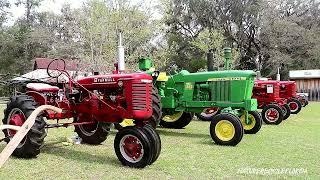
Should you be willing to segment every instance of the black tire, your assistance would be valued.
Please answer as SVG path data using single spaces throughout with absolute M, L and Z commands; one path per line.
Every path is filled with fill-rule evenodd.
M 158 89 L 154 86 L 153 85 L 152 94 L 152 107 L 153 113 L 149 120 L 149 122 L 155 130 L 160 123 L 162 115 L 162 110 L 161 97 L 159 96 Z
M 283 104 L 285 105 L 281 106 L 282 109 L 284 114 L 283 119 L 284 120 L 288 119 L 290 117 L 291 113 L 291 112 L 290 108 L 288 104 Z
M 152 154 L 152 156 L 151 160 L 149 164 L 150 165 L 155 162 L 158 158 L 160 154 L 161 150 L 161 140 L 159 135 L 151 125 L 145 125 L 142 129 L 147 136 L 151 144 L 151 148 L 153 149 L 154 154 Z
M 168 128 L 181 129 L 188 125 L 191 121 L 193 118 L 194 114 L 189 112 L 183 112 L 182 114 L 177 120 L 169 122 L 166 121 L 162 118 L 160 122 L 160 125 L 163 127 Z
M 209 114 L 207 113 L 201 112 L 203 113 L 196 113 L 196 117 L 197 116 L 199 120 L 206 121 L 211 121 L 211 120 L 213 117 L 214 116 L 221 113 L 221 109 L 219 107 L 218 110 L 214 112 Z
M 16 149 L 14 150 L 13 155 L 17 157 L 24 158 L 29 158 L 36 157 L 40 153 L 40 149 L 44 143 L 44 138 L 48 135 L 45 129 L 46 123 L 42 115 L 38 115 L 35 120 L 35 123 L 22 141 Z M 10 100 L 7 104 L 7 109 L 4 110 L 4 119 L 2 120 L 3 124 L 10 124 L 9 119 L 16 112 L 25 117 L 24 121 L 29 117 L 34 110 L 38 107 L 37 104 L 31 96 L 24 95 L 15 96 L 10 98 Z M 6 129 L 3 130 L 5 137 L 10 136 L 10 131 Z M 10 140 L 7 139 L 6 142 L 8 143 Z
M 109 135 L 111 125 L 110 123 L 98 122 L 94 123 L 96 124 L 91 124 L 77 125 L 73 127 L 75 127 L 75 131 L 82 140 L 83 143 L 89 144 L 96 145 L 100 144 L 106 140 L 108 135 Z M 74 122 L 78 122 L 78 117 L 74 117 Z
M 304 107 L 308 105 L 309 103 L 309 101 L 305 99 L 305 106 Z
M 115 152 L 119 160 L 123 165 L 136 168 L 143 168 L 148 165 L 151 161 L 154 154 L 152 146 L 151 148 L 151 143 L 148 138 L 144 131 L 136 127 L 125 127 L 120 131 L 116 134 L 114 141 L 114 146 Z M 140 157 L 139 156 L 137 161 L 136 162 L 133 158 L 127 157 L 129 156 L 125 150 L 124 141 L 128 140 L 126 139 L 128 138 L 134 138 L 135 140 L 139 140 L 139 146 L 143 149 L 143 153 Z M 133 141 L 136 142 L 138 141 Z
M 301 111 L 302 107 L 302 105 L 300 101 L 296 99 L 292 99 L 288 101 L 288 105 L 291 113 L 293 114 L 297 114 Z M 293 107 L 295 108 L 292 108 Z
M 267 124 L 271 124 L 276 125 L 280 124 L 283 120 L 283 111 L 281 107 L 275 104 L 270 104 L 266 106 L 263 109 L 261 114 L 262 116 L 263 121 Z M 266 113 L 270 110 L 274 110 L 277 114 L 277 117 L 274 119 L 270 119 L 267 115 Z
M 245 119 L 241 118 L 243 117 L 240 118 L 243 126 L 244 128 L 244 133 L 247 134 L 256 134 L 261 129 L 262 123 L 262 118 L 259 112 L 255 111 L 249 111 L 250 118 L 254 118 L 249 120 L 251 120 L 251 123 L 254 123 L 254 126 L 252 127 L 248 126 L 252 124 L 247 125 L 245 122 Z
M 244 132 L 243 126 L 241 123 L 239 118 L 231 114 L 226 113 L 222 113 L 217 115 L 212 118 L 210 126 L 210 134 L 213 140 L 216 144 L 221 145 L 236 146 L 242 139 Z M 232 124 L 232 126 L 234 129 L 234 135 L 228 140 L 224 140 L 220 138 L 219 139 L 219 134 L 216 133 L 216 129 L 219 123 L 221 123 L 223 120 L 228 121 L 228 122 Z

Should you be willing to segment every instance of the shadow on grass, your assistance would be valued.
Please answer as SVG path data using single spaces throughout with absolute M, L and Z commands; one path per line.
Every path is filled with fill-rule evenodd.
M 46 143 L 41 150 L 41 153 L 53 155 L 65 158 L 65 159 L 69 159 L 77 161 L 81 161 L 90 163 L 109 164 L 110 164 L 117 167 L 122 167 L 121 163 L 120 163 L 115 155 L 116 154 L 106 154 L 102 156 L 103 155 L 95 155 L 87 152 L 75 150 L 73 146 L 65 146 L 62 144 L 60 144 L 64 141 L 53 141 L 55 142 Z M 81 148 L 81 146 L 85 146 L 85 144 L 81 145 L 77 145 L 77 147 Z
M 194 138 L 208 138 L 212 139 L 211 138 L 209 134 L 209 131 L 208 134 L 201 134 L 193 133 L 187 132 L 189 133 L 182 132 L 178 132 L 170 131 L 173 129 L 157 128 L 156 130 L 159 134 L 161 137 L 162 135 L 167 136 L 181 137 Z

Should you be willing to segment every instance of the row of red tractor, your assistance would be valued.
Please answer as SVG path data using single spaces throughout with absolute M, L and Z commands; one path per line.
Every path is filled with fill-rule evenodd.
M 284 120 L 288 119 L 291 114 L 297 114 L 301 111 L 302 107 L 304 107 L 308 105 L 307 97 L 299 95 L 297 95 L 297 90 L 295 81 L 281 81 L 264 79 L 264 80 L 261 79 L 254 82 L 253 94 L 253 98 L 257 99 L 258 103 L 258 109 L 261 109 L 263 111 L 261 113 L 263 121 L 267 124 L 273 124 L 278 125 Z M 209 121 L 212 117 L 220 112 L 220 108 L 211 108 L 209 109 L 205 109 L 203 113 L 196 115 L 200 120 Z

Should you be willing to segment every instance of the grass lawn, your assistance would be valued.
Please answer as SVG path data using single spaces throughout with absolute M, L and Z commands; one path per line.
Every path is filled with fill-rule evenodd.
M 122 179 L 191 179 L 236 178 L 248 178 L 252 179 L 261 178 L 292 178 L 320 178 L 320 103 L 311 103 L 297 115 L 292 115 L 289 119 L 277 126 L 263 125 L 261 130 L 255 135 L 245 135 L 241 142 L 235 147 L 218 146 L 213 143 L 209 133 L 209 122 L 193 121 L 185 129 L 179 130 L 158 128 L 162 143 L 162 151 L 159 158 L 154 164 L 143 169 L 134 169 L 123 167 L 117 159 L 113 149 L 114 131 L 102 145 L 92 146 L 83 144 L 67 146 L 63 143 L 68 138 L 74 135 L 73 128 L 50 129 L 44 146 L 37 158 L 28 160 L 11 157 L 0 171 L 0 179 Z M 295 169 L 302 170 L 297 174 L 291 174 Z M 5 144 L 1 142 L 0 149 L 4 148 Z M 289 172 L 284 172 L 286 167 Z M 252 171 L 247 171 L 249 167 Z

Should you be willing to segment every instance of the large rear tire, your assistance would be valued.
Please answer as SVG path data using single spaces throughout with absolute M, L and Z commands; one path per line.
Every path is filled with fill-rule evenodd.
M 47 135 L 45 128 L 46 123 L 44 120 L 42 115 L 38 115 L 35 120 L 35 123 L 25 137 L 14 151 L 13 154 L 14 156 L 22 158 L 29 158 L 36 157 L 40 153 L 40 149 L 44 143 L 44 139 Z M 37 104 L 31 96 L 23 95 L 11 97 L 9 103 L 8 101 L 7 107 L 4 111 L 4 119 L 2 120 L 3 124 L 7 124 L 12 125 L 21 126 L 31 114 L 37 107 Z M 10 139 L 16 132 L 16 131 L 6 129 L 3 130 L 5 137 L 10 137 L 6 140 L 7 144 L 10 140 Z
M 236 146 L 242 139 L 244 132 L 243 126 L 241 123 L 239 118 L 231 114 L 225 113 L 215 115 L 211 121 L 210 128 L 210 134 L 213 140 L 216 144 L 221 145 Z
M 271 124 L 276 125 L 280 124 L 283 120 L 283 111 L 281 107 L 275 104 L 269 104 L 263 108 L 262 113 L 261 113 L 263 121 L 267 124 Z
M 302 105 L 300 101 L 296 99 L 291 99 L 290 101 L 289 99 L 288 105 L 290 110 L 292 114 L 297 114 L 301 111 L 302 107 Z
M 95 124 L 91 124 L 77 125 L 73 127 L 75 127 L 75 131 L 82 140 L 83 143 L 92 144 L 92 145 L 96 145 L 100 144 L 106 140 L 110 130 L 111 125 L 110 123 L 98 122 L 93 123 Z M 89 120 L 83 119 L 86 117 L 79 116 L 74 118 L 74 122 L 85 122 Z M 91 117 L 89 121 L 91 121 Z
M 149 122 L 152 126 L 155 129 L 160 123 L 162 115 L 162 110 L 161 97 L 159 96 L 158 89 L 154 86 L 153 85 L 152 94 L 152 107 L 153 113 L 149 120 Z
M 245 118 L 245 114 L 241 115 L 240 118 L 242 124 L 244 129 L 245 134 L 255 134 L 261 129 L 262 123 L 262 119 L 260 113 L 256 111 L 249 111 L 248 113 L 248 117 L 249 123 L 246 123 Z
M 170 115 L 166 115 L 161 119 L 160 124 L 163 127 L 168 128 L 172 128 L 179 129 L 183 128 L 189 124 L 193 118 L 194 114 L 189 112 L 177 112 L 175 113 Z
M 143 168 L 149 164 L 150 164 L 155 153 L 154 149 L 152 148 L 152 144 L 147 136 L 143 130 L 136 127 L 128 126 L 129 127 L 125 127 L 120 131 L 116 134 L 114 141 L 114 146 L 115 152 L 119 160 L 123 165 L 136 168 Z

